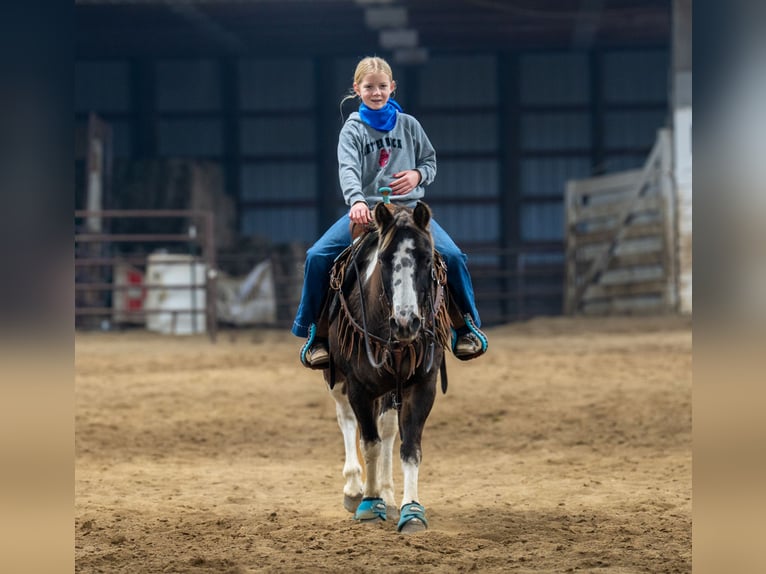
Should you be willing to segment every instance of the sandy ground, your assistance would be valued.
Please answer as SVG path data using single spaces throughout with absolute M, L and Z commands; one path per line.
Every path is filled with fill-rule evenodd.
M 302 368 L 296 357 L 301 341 L 279 330 L 223 332 L 215 345 L 203 337 L 169 337 L 141 332 L 76 334 L 76 571 L 81 573 L 416 572 L 543 572 L 658 573 L 691 572 L 691 323 L 678 317 L 592 319 L 544 319 L 489 329 L 490 352 L 468 364 L 449 358 L 450 389 L 438 397 L 424 433 L 419 492 L 432 528 L 410 536 L 397 534 L 394 521 L 369 525 L 355 523 L 342 506 L 343 446 L 332 403 L 320 374 Z M 401 488 L 398 463 L 394 475 Z

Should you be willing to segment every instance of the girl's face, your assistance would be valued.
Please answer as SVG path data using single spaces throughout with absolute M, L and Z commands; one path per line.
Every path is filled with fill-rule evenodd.
M 381 109 L 388 101 L 396 86 L 395 82 L 389 78 L 388 74 L 381 72 L 374 72 L 364 76 L 359 83 L 354 83 L 354 91 L 368 108 L 375 110 Z

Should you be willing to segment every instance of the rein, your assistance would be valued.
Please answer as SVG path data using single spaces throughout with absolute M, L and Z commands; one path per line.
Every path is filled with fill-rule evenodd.
M 373 368 L 378 369 L 385 365 L 387 358 L 384 357 L 380 362 L 377 362 L 373 356 L 369 340 L 370 336 L 366 322 L 366 311 L 365 306 L 363 286 L 358 267 L 357 259 L 355 256 L 353 259 L 354 268 L 357 279 L 359 294 L 362 325 L 362 331 L 364 335 L 365 348 L 367 354 L 368 360 Z M 345 301 L 341 293 L 342 302 Z M 353 320 L 349 314 L 348 318 Z M 344 304 L 344 309 L 348 309 L 347 308 Z
M 367 313 L 361 276 L 357 261 L 357 253 L 350 254 L 356 275 L 360 299 L 361 325 L 352 314 L 342 288 L 343 269 L 336 269 L 330 285 L 337 291 L 342 313 L 338 317 L 342 326 L 339 330 L 339 338 L 344 342 L 341 346 L 346 356 L 350 357 L 353 349 L 352 339 L 355 335 L 364 340 L 365 351 L 370 365 L 376 369 L 383 368 L 397 378 L 398 392 L 402 381 L 411 377 L 417 367 L 425 360 L 426 370 L 430 371 L 433 366 L 434 349 L 437 339 L 443 346 L 449 343 L 449 320 L 446 309 L 444 291 L 446 284 L 446 266 L 442 258 L 435 252 L 435 262 L 431 268 L 431 275 L 435 289 L 430 290 L 428 299 L 430 314 L 422 328 L 423 334 L 403 347 L 390 338 L 386 339 L 369 332 L 367 321 Z M 400 374 L 402 361 L 405 354 L 409 355 L 409 368 L 404 377 Z M 427 347 L 423 348 L 426 337 L 428 340 Z
M 396 377 L 396 390 L 393 397 L 393 405 L 399 413 L 401 411 L 404 380 L 410 378 L 424 357 L 414 349 L 418 339 L 404 347 L 398 346 L 393 352 L 395 364 L 392 369 L 389 362 L 392 354 L 391 347 L 398 345 L 398 341 L 392 341 L 389 330 L 389 340 L 385 340 L 370 334 L 367 327 L 365 299 L 361 275 L 358 268 L 357 258 L 353 257 L 353 263 L 358 285 L 361 318 L 361 328 L 368 360 L 371 366 L 376 369 L 384 367 Z M 426 328 L 425 324 L 421 327 L 424 335 L 429 341 L 426 353 L 426 372 L 430 371 L 433 365 L 433 361 L 436 335 L 432 330 Z M 385 344 L 380 362 L 376 360 L 371 349 L 370 340 L 371 336 Z M 433 293 L 429 290 L 428 299 L 431 314 L 426 324 L 436 325 L 436 306 L 434 302 Z M 406 377 L 401 376 L 401 363 L 405 350 L 409 350 L 410 358 L 409 372 Z M 431 276 L 436 286 L 437 296 L 443 293 L 443 285 L 439 284 L 434 266 L 432 263 Z M 347 318 L 356 329 L 358 325 L 349 312 L 345 301 L 345 297 L 340 293 L 343 308 Z M 386 301 L 389 308 L 391 303 Z

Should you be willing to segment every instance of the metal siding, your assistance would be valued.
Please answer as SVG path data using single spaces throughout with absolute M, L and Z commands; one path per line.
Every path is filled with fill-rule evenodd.
M 119 158 L 130 158 L 132 154 L 131 142 L 132 143 L 131 125 L 128 121 L 120 120 L 114 120 L 107 122 L 112 132 L 112 149 L 114 157 Z M 76 135 L 75 138 L 83 137 L 83 147 L 87 132 L 88 120 L 83 119 L 75 122 L 75 134 L 82 134 L 82 136 Z M 76 143 L 76 149 L 80 148 Z
M 497 208 L 491 205 L 442 204 L 432 207 L 433 215 L 436 220 L 450 235 L 457 244 L 476 242 L 493 242 L 499 239 L 499 230 Z
M 589 65 L 587 55 L 580 53 L 557 53 L 555 54 L 525 54 L 520 59 L 520 76 L 521 89 L 520 100 L 523 105 L 580 104 L 587 104 L 590 98 Z
M 566 260 L 563 252 L 558 253 L 529 253 L 521 254 L 520 257 L 525 265 L 561 265 L 563 273 L 564 265 Z
M 588 114 L 550 112 L 529 114 L 521 117 L 521 148 L 527 150 L 589 149 L 591 142 L 591 128 Z
M 587 177 L 591 174 L 591 167 L 589 158 L 532 158 L 522 159 L 520 163 L 521 171 L 520 175 L 522 195 L 529 197 L 534 197 L 540 195 L 559 195 L 563 197 L 567 180 L 572 179 Z
M 244 119 L 240 123 L 241 130 L 240 137 L 241 153 L 245 155 L 284 155 L 309 154 L 314 153 L 316 147 L 315 122 L 313 117 L 265 117 Z
M 463 115 L 451 114 L 447 115 L 421 114 L 422 123 L 437 153 L 437 160 L 439 153 L 476 152 L 496 152 L 498 144 L 498 127 L 496 114 L 467 114 Z
M 112 128 L 113 146 L 113 152 L 115 157 L 121 157 L 126 158 L 132 156 L 132 139 L 131 126 L 130 122 L 121 120 L 114 120 L 109 122 L 110 127 Z
M 610 173 L 642 168 L 646 160 L 646 155 L 616 155 L 614 156 L 606 156 L 604 163 L 606 172 Z
M 418 70 L 420 90 L 419 101 L 422 107 L 493 106 L 497 104 L 498 90 L 495 56 L 479 55 L 470 56 L 433 57 Z
M 241 172 L 241 188 L 240 197 L 244 200 L 274 200 L 295 199 L 314 199 L 316 191 L 316 169 L 313 162 L 278 162 L 276 163 L 260 163 L 243 165 Z
M 433 183 L 426 188 L 425 200 L 428 201 L 429 197 L 448 198 L 483 197 L 499 197 L 499 173 L 498 160 L 451 159 L 438 161 L 437 177 Z
M 117 112 L 130 110 L 130 77 L 127 62 L 109 61 L 107 62 L 75 62 L 74 93 L 75 112 Z
M 310 244 L 316 240 L 316 217 L 313 209 L 289 207 L 283 208 L 251 208 L 243 210 L 241 217 L 241 233 L 246 236 L 256 236 L 266 238 L 274 244 L 294 243 L 294 242 Z
M 604 99 L 606 103 L 622 103 L 663 102 L 668 99 L 668 85 L 669 63 L 667 51 L 641 51 L 615 52 L 604 54 L 603 59 L 603 77 Z
M 528 241 L 550 241 L 563 239 L 564 227 L 564 214 L 563 203 L 547 203 L 543 204 L 527 204 L 522 206 L 521 215 L 521 235 L 523 240 Z
M 185 119 L 181 120 L 161 120 L 158 124 L 158 154 L 166 157 L 179 156 L 220 156 L 223 150 L 222 139 L 222 121 L 207 119 Z
M 182 61 L 171 60 L 156 62 L 156 97 L 157 109 L 161 111 L 212 111 L 221 109 L 221 99 L 220 95 L 221 81 L 218 62 L 213 60 L 194 60 Z
M 310 60 L 298 59 L 287 59 L 285 60 L 243 60 L 239 62 L 239 88 L 240 109 L 248 111 L 289 110 L 299 110 L 312 109 L 316 100 L 313 65 Z
M 355 68 L 359 61 L 354 58 L 339 58 L 334 61 L 334 84 L 338 97 L 338 104 L 345 95 L 350 94 L 353 86 Z M 352 110 L 351 104 L 346 104 L 349 106 L 345 113 L 347 114 Z M 396 70 L 393 70 L 395 78 L 397 74 Z
M 606 148 L 611 148 L 634 147 L 645 147 L 648 151 L 652 146 L 656 138 L 657 130 L 665 125 L 667 113 L 663 111 L 621 111 L 619 112 L 607 112 L 604 116 L 604 140 Z

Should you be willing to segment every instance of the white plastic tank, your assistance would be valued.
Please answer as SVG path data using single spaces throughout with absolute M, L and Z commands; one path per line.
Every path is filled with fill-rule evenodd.
M 159 286 L 155 288 L 147 288 L 146 298 L 144 302 L 144 309 L 149 310 L 155 309 L 160 311 L 146 314 L 146 326 L 148 330 L 166 334 L 183 335 L 206 333 L 205 309 L 206 305 L 206 292 L 204 286 L 206 278 L 206 264 L 196 261 L 191 255 L 156 252 L 148 256 L 145 280 L 145 284 Z M 192 284 L 200 287 L 191 288 Z

